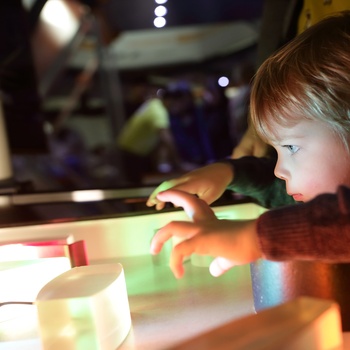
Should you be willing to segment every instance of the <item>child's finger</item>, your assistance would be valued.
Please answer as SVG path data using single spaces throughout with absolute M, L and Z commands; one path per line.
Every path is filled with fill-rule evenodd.
M 169 264 L 172 271 L 176 278 L 180 278 L 184 275 L 184 271 L 183 262 L 186 257 L 189 256 L 195 252 L 195 244 L 193 244 L 193 240 L 191 238 L 181 242 L 174 247 L 172 251 Z
M 158 254 L 161 250 L 164 244 L 171 238 L 175 236 L 182 238 L 190 238 L 193 234 L 189 233 L 191 232 L 192 223 L 184 221 L 175 221 L 168 224 L 159 230 L 157 232 L 152 239 L 150 249 L 151 254 Z
M 160 209 L 160 204 L 159 206 L 160 201 L 157 199 L 157 195 L 161 192 L 165 191 L 171 188 L 180 183 L 182 183 L 180 181 L 176 179 L 171 179 L 173 180 L 168 180 L 161 183 L 151 194 L 148 199 L 146 203 L 146 205 L 150 207 L 156 205 L 157 210 L 159 207 Z M 163 205 L 161 209 L 165 206 Z
M 179 254 L 179 253 L 172 259 L 170 259 L 170 267 L 175 277 L 178 279 L 183 277 L 185 271 L 184 270 L 183 262 L 187 255 Z
M 166 202 L 172 202 L 175 206 L 182 207 L 190 219 L 196 222 L 216 218 L 215 214 L 208 204 L 202 200 L 195 196 L 186 192 L 181 191 L 179 190 L 171 189 L 157 194 L 157 199 Z

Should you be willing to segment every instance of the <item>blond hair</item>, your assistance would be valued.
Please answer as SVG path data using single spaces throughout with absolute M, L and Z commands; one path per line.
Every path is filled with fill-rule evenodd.
M 328 125 L 340 138 L 349 151 L 350 129 L 350 11 L 344 11 L 326 18 L 304 31 L 264 62 L 257 71 L 252 84 L 250 111 L 251 121 L 260 137 L 267 141 L 277 135 L 274 126 L 279 125 L 286 127 L 294 125 L 303 120 L 318 120 Z

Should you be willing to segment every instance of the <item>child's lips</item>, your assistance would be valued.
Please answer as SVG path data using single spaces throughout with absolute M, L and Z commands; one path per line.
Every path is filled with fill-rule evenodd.
M 299 193 L 295 193 L 297 194 L 291 194 L 291 195 L 295 201 L 302 201 L 303 199 L 303 195 Z

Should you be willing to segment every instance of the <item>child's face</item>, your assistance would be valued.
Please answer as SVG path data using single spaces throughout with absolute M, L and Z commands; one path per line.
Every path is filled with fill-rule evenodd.
M 340 184 L 350 186 L 350 157 L 344 145 L 331 129 L 327 125 L 317 121 L 303 121 L 292 127 L 276 127 L 278 138 L 270 144 L 276 149 L 278 156 L 278 160 L 275 169 L 275 175 L 280 178 L 286 181 L 286 187 L 288 194 L 292 196 L 297 201 L 305 202 L 310 200 L 321 193 L 335 193 Z

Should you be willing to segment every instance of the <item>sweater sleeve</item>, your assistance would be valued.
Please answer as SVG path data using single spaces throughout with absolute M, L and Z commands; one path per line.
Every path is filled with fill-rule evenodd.
M 259 158 L 251 156 L 248 156 L 237 159 L 226 159 L 222 161 L 231 165 L 234 170 L 234 178 L 228 189 L 253 198 L 257 203 L 266 208 L 273 208 L 296 203 L 294 199 L 287 194 L 284 181 L 275 177 L 274 172 L 274 168 L 277 161 L 273 158 Z
M 278 261 L 291 260 L 321 260 L 331 262 L 350 262 L 350 189 L 342 186 L 338 190 L 336 194 L 323 194 L 308 202 L 296 205 L 288 206 L 268 211 L 261 215 L 257 222 L 257 228 L 259 239 L 263 254 L 266 259 Z

